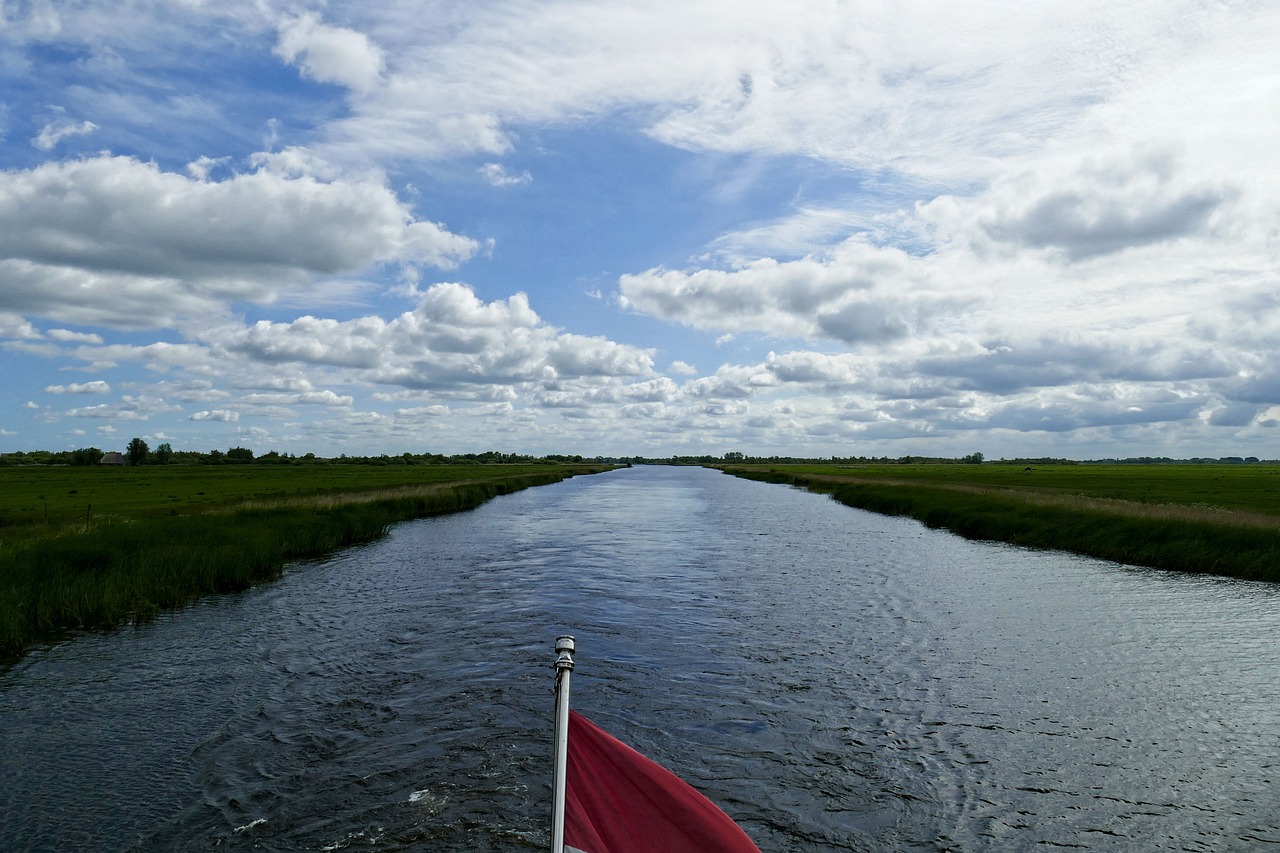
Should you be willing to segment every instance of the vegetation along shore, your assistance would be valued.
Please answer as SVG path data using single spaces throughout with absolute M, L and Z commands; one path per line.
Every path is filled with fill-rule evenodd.
M 885 514 L 911 516 L 932 527 L 946 529 L 968 538 L 999 541 L 1035 548 L 1058 549 L 1117 562 L 1162 569 L 1219 574 L 1253 580 L 1280 581 L 1280 464 L 1163 464 L 1159 465 L 982 463 L 974 464 L 720 464 L 715 466 L 736 476 L 799 487 L 829 494 L 843 504 Z
M 307 464 L 85 466 L 0 466 L 0 659 L 11 659 L 38 640 L 55 637 L 69 629 L 102 628 L 144 619 L 208 593 L 234 591 L 278 575 L 286 561 L 316 556 L 379 536 L 394 522 L 474 508 L 495 496 L 607 469 L 609 465 L 555 460 L 416 464 L 397 456 L 394 461 L 309 460 Z

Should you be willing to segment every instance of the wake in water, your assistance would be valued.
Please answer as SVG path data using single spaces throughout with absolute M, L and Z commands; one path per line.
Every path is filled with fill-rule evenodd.
M 970 542 L 907 521 L 857 512 L 815 495 L 692 469 L 637 468 L 509 495 L 470 513 L 400 525 L 384 540 L 289 570 L 278 583 L 199 604 L 142 627 L 86 636 L 34 653 L 0 676 L 0 799 L 8 845 L 32 850 L 318 850 L 511 851 L 543 849 L 549 828 L 552 679 L 546 644 L 561 632 L 578 636 L 574 707 L 697 787 L 735 819 L 764 851 L 1031 850 L 1064 845 L 1096 850 L 1249 849 L 1280 842 L 1274 782 L 1280 762 L 1280 690 L 1271 645 L 1280 628 L 1280 595 L 1263 585 L 1135 570 L 1066 556 Z

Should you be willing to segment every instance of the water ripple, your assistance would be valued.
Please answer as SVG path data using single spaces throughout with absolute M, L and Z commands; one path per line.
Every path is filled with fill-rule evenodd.
M 574 705 L 684 777 L 730 811 L 765 850 L 1217 850 L 1279 845 L 1280 685 L 1272 645 L 1280 624 L 1280 595 L 1273 586 L 1154 572 L 958 539 L 911 522 L 853 511 L 821 497 L 693 469 L 637 469 L 575 480 L 502 498 L 471 513 L 400 525 L 384 540 L 291 568 L 278 583 L 199 604 L 145 626 L 78 638 L 35 652 L 0 676 L 0 802 L 9 843 L 29 850 L 241 850 L 518 851 L 544 848 L 548 821 L 552 638 L 565 631 L 579 637 Z

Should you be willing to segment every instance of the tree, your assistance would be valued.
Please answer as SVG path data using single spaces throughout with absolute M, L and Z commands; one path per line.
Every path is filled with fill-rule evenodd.
M 74 450 L 71 454 L 71 464 L 79 466 L 95 465 L 99 463 L 103 455 L 103 451 L 97 448 L 90 447 Z
M 145 441 L 135 436 L 129 443 L 127 447 L 126 454 L 130 464 L 135 466 L 145 464 L 149 448 Z
M 254 455 L 251 449 L 240 447 L 229 448 L 226 454 L 227 459 L 239 462 L 250 462 L 254 460 Z
M 161 444 L 156 448 L 155 457 L 157 463 L 163 465 L 169 464 L 172 458 L 173 453 L 171 445 L 167 442 Z

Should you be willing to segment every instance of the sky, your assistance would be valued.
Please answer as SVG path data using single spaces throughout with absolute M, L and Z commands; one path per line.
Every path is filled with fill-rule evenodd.
M 1267 0 L 1075 0 L 1069 3 L 888 0 L 532 0 L 330 0 L 0 0 L 0 450 L 123 449 L 133 436 L 178 449 L 363 455 L 485 452 L 659 457 L 673 455 L 1108 457 L 1280 456 L 1280 4 Z

